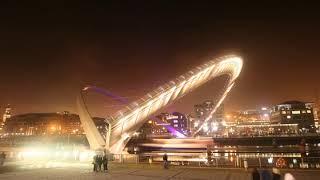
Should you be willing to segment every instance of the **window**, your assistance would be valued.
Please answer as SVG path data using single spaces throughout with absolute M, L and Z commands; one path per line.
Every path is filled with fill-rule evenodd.
M 178 120 L 173 120 L 174 123 L 178 123 Z
M 174 127 L 178 127 L 178 124 L 174 124 Z
M 292 114 L 300 114 L 300 111 L 298 110 L 294 111 L 292 111 Z
M 300 111 L 304 114 L 307 112 L 304 110 Z
M 283 111 L 280 113 L 285 114 L 286 114 L 286 111 Z
M 287 119 L 291 119 L 291 116 L 289 115 L 288 114 Z
M 311 113 L 311 110 L 307 110 L 307 113 Z

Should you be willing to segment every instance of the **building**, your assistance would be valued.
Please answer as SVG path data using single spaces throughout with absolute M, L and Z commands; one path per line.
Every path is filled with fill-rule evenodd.
M 171 113 L 162 113 L 153 118 L 149 119 L 139 130 L 140 136 L 145 137 L 183 137 L 190 134 L 190 124 L 189 120 L 186 115 L 183 114 L 178 112 L 175 112 Z
M 170 123 L 160 120 L 162 119 L 156 118 L 151 118 L 153 119 L 149 119 L 146 123 L 145 122 L 142 126 L 138 131 L 139 137 L 144 138 L 162 137 L 171 137 L 171 135 L 169 131 L 164 127 L 170 126 Z
M 7 119 L 11 118 L 11 108 L 9 103 L 5 108 L 5 112 L 4 112 L 2 120 L 2 125 L 4 125 L 4 123 L 5 123 Z
M 194 105 L 194 108 L 195 114 L 197 118 L 201 118 L 208 115 L 213 109 L 214 107 L 214 105 L 213 101 L 209 100 L 207 100 L 201 104 L 198 104 Z
M 185 134 L 189 134 L 188 120 L 186 116 L 183 114 L 178 112 L 174 112 L 171 114 L 166 113 L 162 118 L 167 122 L 170 123 L 171 127 L 173 127 L 173 128 L 181 133 Z
M 272 109 L 267 107 L 263 107 L 258 109 L 250 109 L 242 111 L 227 113 L 226 117 L 227 125 L 225 134 L 230 137 L 247 136 L 274 136 L 274 135 L 278 136 L 285 135 L 283 136 L 292 135 L 297 135 L 299 132 L 298 125 L 293 123 L 294 124 L 287 124 L 273 123 L 272 125 L 270 120 Z
M 77 135 L 84 134 L 78 114 L 73 114 L 66 112 L 50 113 L 30 113 L 13 116 L 4 124 L 4 134 L 8 136 L 32 136 L 55 135 Z M 106 124 L 103 118 L 93 118 L 94 122 L 95 122 L 98 129 L 102 135 L 105 135 L 106 129 Z
M 256 125 L 263 124 L 270 124 L 270 115 L 271 111 L 270 109 L 266 107 L 261 107 L 263 108 L 255 109 L 250 109 L 242 111 L 239 111 L 239 114 L 237 118 L 237 124 L 241 125 L 252 124 L 258 124 Z
M 83 133 L 80 122 L 79 117 L 75 114 L 69 114 L 65 113 L 32 113 L 24 114 L 13 116 L 6 122 L 4 127 L 6 134 L 11 135 L 25 135 L 30 136 L 34 135 L 36 136 L 43 135 L 56 134 L 60 135 L 67 134 L 81 134 Z
M 222 130 L 225 124 L 224 105 L 222 104 L 218 107 L 212 117 L 205 122 L 205 120 L 209 117 L 210 113 L 214 110 L 215 106 L 214 102 L 211 100 L 207 100 L 202 103 L 203 104 L 198 104 L 194 106 L 195 117 L 194 122 L 193 128 L 195 128 L 191 131 L 194 131 L 202 126 L 202 132 L 199 132 L 199 135 L 210 135 L 215 134 Z
M 319 121 L 320 121 L 319 119 L 320 115 L 319 107 L 315 107 L 317 108 L 314 108 L 314 113 L 315 125 L 318 130 L 319 130 L 320 126 L 319 127 L 320 123 Z
M 108 125 L 106 121 L 105 122 L 105 118 L 95 117 L 92 118 L 99 132 L 103 137 L 105 140 L 107 133 L 108 129 Z M 81 132 L 83 133 L 83 131 L 81 128 Z
M 271 120 L 270 118 L 272 124 L 297 124 L 300 133 L 309 132 L 314 132 L 315 130 L 315 121 L 313 109 L 314 103 L 308 103 L 297 101 L 288 101 L 280 104 L 276 105 L 272 108 L 271 116 Z

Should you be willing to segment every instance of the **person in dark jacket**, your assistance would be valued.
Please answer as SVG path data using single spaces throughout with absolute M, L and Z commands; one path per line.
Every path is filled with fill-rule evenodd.
M 97 163 L 98 159 L 98 155 L 94 155 L 92 165 L 93 163 L 93 171 L 96 172 L 97 172 L 98 162 Z
M 109 170 L 108 169 L 108 157 L 106 153 L 105 153 L 102 159 L 103 165 L 104 172 L 105 171 Z
M 163 160 L 165 170 L 166 169 L 168 169 L 168 157 L 166 153 L 163 155 Z
M 258 168 L 253 168 L 252 175 L 252 179 L 255 180 L 260 180 L 260 174 L 257 169 Z
M 102 156 L 100 155 L 99 154 L 97 159 L 98 169 L 97 167 L 98 171 L 101 171 L 102 169 Z

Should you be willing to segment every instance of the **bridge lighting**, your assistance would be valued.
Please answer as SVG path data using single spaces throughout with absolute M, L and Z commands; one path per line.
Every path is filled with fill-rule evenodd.
M 193 135 L 196 135 L 200 130 L 209 131 L 208 123 L 214 113 L 225 98 L 233 86 L 235 81 L 241 72 L 242 66 L 242 59 L 239 57 L 234 55 L 230 55 L 214 59 L 206 63 L 202 66 L 199 66 L 171 81 L 164 86 L 167 88 L 158 88 L 154 91 L 152 91 L 138 100 L 138 103 L 130 104 L 128 106 L 112 115 L 113 119 L 111 126 L 110 143 L 109 141 L 110 146 L 109 151 L 113 153 L 121 153 L 125 146 L 128 138 L 148 120 L 148 118 L 160 109 L 170 104 L 183 97 L 188 93 L 193 91 L 198 87 L 213 79 L 222 75 L 229 75 L 227 87 L 216 105 L 210 113 L 207 119 L 205 119 L 206 126 L 201 125 L 197 125 L 197 129 Z M 96 128 L 88 111 L 82 94 L 80 94 L 78 101 L 78 106 L 80 119 L 89 142 L 91 148 L 96 149 L 106 145 L 106 143 Z

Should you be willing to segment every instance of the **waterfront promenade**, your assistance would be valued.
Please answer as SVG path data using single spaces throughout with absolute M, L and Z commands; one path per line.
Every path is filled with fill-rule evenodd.
M 31 163 L 18 164 L 10 163 L 4 167 L 0 167 L 0 179 L 12 180 L 16 179 L 31 180 L 43 179 L 56 180 L 71 180 L 69 179 L 78 180 L 76 179 L 84 180 L 89 179 L 98 180 L 103 179 L 128 180 L 147 180 L 151 179 L 162 180 L 176 180 L 180 179 L 193 180 L 199 179 L 224 180 L 251 180 L 251 172 L 243 169 L 205 168 L 175 166 L 171 166 L 168 170 L 163 169 L 160 165 L 156 165 L 128 164 L 111 164 L 110 169 L 108 173 L 98 172 L 96 173 L 92 172 L 91 164 L 77 163 L 63 163 L 55 162 L 47 163 L 44 162 L 35 164 Z M 319 170 L 290 170 L 297 180 L 302 179 L 318 179 L 320 172 Z M 283 175 L 287 170 L 282 170 Z

